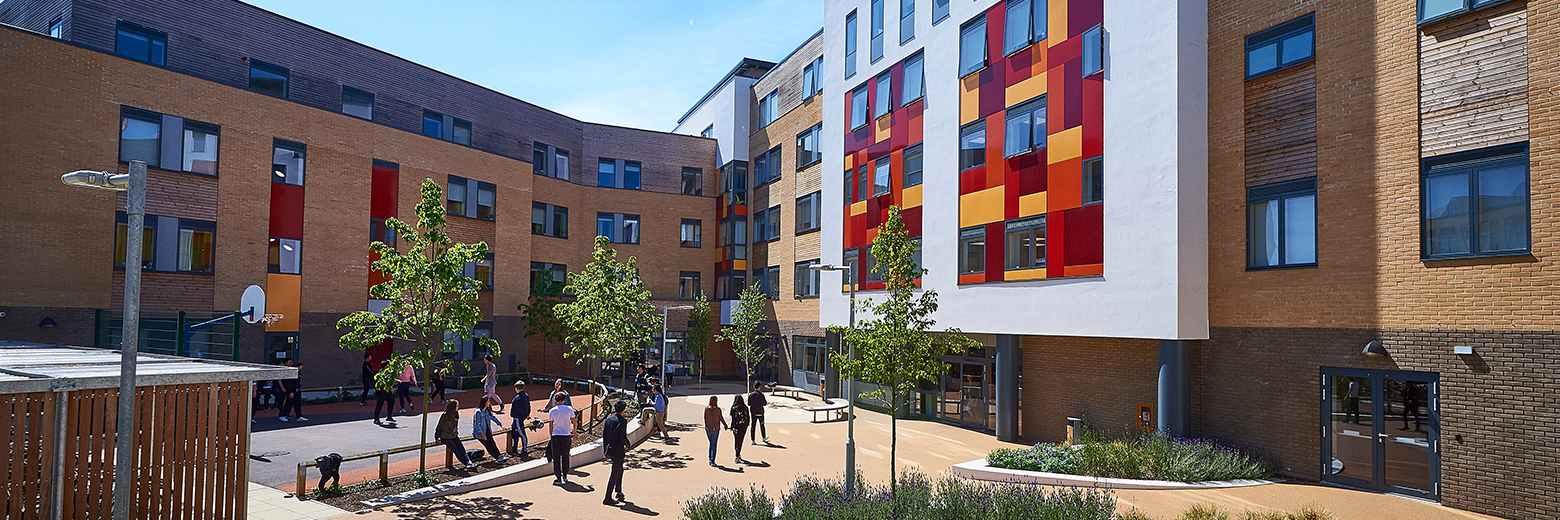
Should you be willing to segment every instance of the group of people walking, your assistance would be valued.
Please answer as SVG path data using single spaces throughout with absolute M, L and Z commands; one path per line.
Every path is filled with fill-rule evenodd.
M 719 404 L 719 396 L 710 396 L 709 404 L 704 410 L 705 431 L 709 442 L 709 463 L 711 467 L 717 466 L 717 450 L 720 431 L 724 429 L 733 432 L 734 439 L 735 462 L 741 464 L 746 462 L 742 457 L 743 437 L 747 435 L 751 444 L 758 445 L 760 438 L 766 444 L 770 443 L 764 418 L 767 400 L 762 391 L 762 383 L 753 383 L 752 392 L 746 394 L 746 401 L 743 395 L 734 396 L 729 407 L 729 424 Z
M 302 398 L 299 378 L 271 380 L 253 382 L 252 412 L 256 412 L 273 407 L 278 409 L 277 419 L 286 423 L 290 414 L 294 421 L 309 421 L 302 414 Z M 284 360 L 283 365 L 301 370 L 303 366 L 290 358 Z M 257 423 L 258 419 L 252 414 L 251 423 Z

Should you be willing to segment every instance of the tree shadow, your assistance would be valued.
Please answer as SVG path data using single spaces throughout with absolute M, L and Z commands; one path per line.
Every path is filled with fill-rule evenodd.
M 693 457 L 662 450 L 657 448 L 647 447 L 631 451 L 625 459 L 625 469 L 679 469 L 687 467 L 687 463 L 693 461 Z
M 467 519 L 524 520 L 542 520 L 538 517 L 527 517 L 522 514 L 532 506 L 534 502 L 516 502 L 500 497 L 477 497 L 469 498 L 447 497 L 438 497 L 430 499 L 397 506 L 394 511 L 398 518 L 409 520 L 429 518 Z

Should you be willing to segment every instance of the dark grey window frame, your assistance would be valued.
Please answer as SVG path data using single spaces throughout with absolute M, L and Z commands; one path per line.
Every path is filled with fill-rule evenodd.
M 891 68 L 876 76 L 872 82 L 875 96 L 877 103 L 873 103 L 871 119 L 875 120 L 891 114 L 893 110 L 898 104 L 894 102 L 892 83 L 892 73 Z
M 962 145 L 966 137 L 978 130 L 982 134 L 982 138 L 986 139 L 986 124 L 982 118 L 961 127 L 959 131 L 959 158 L 960 162 L 959 167 L 959 171 L 964 171 L 985 165 L 987 161 L 986 155 L 991 143 L 987 141 L 978 156 L 980 162 L 967 164 L 966 165 L 964 156 L 965 150 Z
M 915 38 L 915 22 L 914 18 L 915 10 L 915 0 L 901 0 L 900 4 L 900 45 L 904 45 Z
M 796 170 L 800 170 L 822 161 L 822 157 L 820 148 L 822 123 L 819 123 L 797 135 Z M 808 139 L 810 142 L 811 149 L 809 149 Z
M 918 51 L 905 61 L 904 74 L 901 84 L 900 102 L 897 104 L 901 107 L 907 106 L 925 97 L 924 51 Z M 916 87 L 913 91 L 909 87 L 911 75 L 912 64 L 916 64 L 915 68 L 918 72 L 915 83 Z
M 474 137 L 474 130 L 471 122 L 464 119 L 454 118 L 451 128 L 451 135 L 450 142 L 467 146 L 471 146 L 471 142 Z M 457 130 L 464 129 L 466 136 L 465 143 L 459 139 Z
M 1252 79 L 1313 62 L 1315 58 L 1315 14 L 1310 13 L 1246 37 L 1243 55 L 1243 72 L 1246 80 Z M 1283 40 L 1308 32 L 1312 34 L 1309 56 L 1287 63 L 1283 61 Z M 1269 44 L 1275 44 L 1277 66 L 1252 73 L 1250 59 L 1252 51 L 1263 47 Z
M 59 39 L 63 37 L 63 17 L 55 17 L 50 23 L 47 30 L 47 33 L 50 37 Z M 116 36 L 116 45 L 117 43 L 117 34 Z
M 276 149 L 281 149 L 290 151 L 295 153 L 302 157 L 303 161 L 303 171 L 299 175 L 300 179 L 298 184 L 288 183 L 285 176 L 276 176 L 273 164 L 273 173 L 271 177 L 272 183 L 289 184 L 300 186 L 304 186 L 307 181 L 307 148 L 306 144 L 286 140 L 278 138 L 273 138 L 273 162 Z
M 1295 180 L 1248 188 L 1245 206 L 1245 217 L 1246 271 L 1257 271 L 1314 268 L 1319 265 L 1320 255 L 1319 245 L 1320 235 L 1316 220 L 1319 220 L 1318 211 L 1313 210 L 1312 234 L 1314 239 L 1312 250 L 1316 252 L 1316 261 L 1301 263 L 1291 263 L 1287 261 L 1288 214 L 1283 202 L 1289 199 L 1308 196 L 1313 198 L 1313 204 L 1317 200 L 1316 177 Z M 1253 264 L 1253 231 L 1251 227 L 1253 203 L 1272 202 L 1277 203 L 1279 221 L 1275 227 L 1278 231 L 1277 242 L 1280 262 L 1270 266 L 1259 266 Z
M 1013 9 L 1015 2 L 1024 0 L 1005 0 L 1005 15 L 1003 37 L 1004 56 L 1008 56 L 1027 48 L 1047 38 L 1048 6 L 1047 0 L 1028 0 L 1027 11 L 1022 18 L 1028 26 L 1024 42 L 1009 48 L 1008 43 L 1008 30 L 1012 27 L 1009 21 L 1015 19 Z
M 819 258 L 795 263 L 794 279 L 793 281 L 795 298 L 811 298 L 820 296 L 821 290 L 821 271 L 810 269 L 809 266 L 820 264 Z
M 131 160 L 124 157 L 123 132 L 123 119 L 127 118 L 158 125 L 157 140 L 157 145 L 154 149 L 153 161 L 145 161 L 148 167 L 161 169 L 161 152 L 163 139 L 167 136 L 163 128 L 162 114 L 122 105 L 120 115 L 122 124 L 116 139 L 119 143 L 118 152 L 118 163 L 127 163 Z
M 931 9 L 932 23 L 934 26 L 950 16 L 951 10 L 950 6 L 951 0 L 931 0 Z
M 1082 190 L 1083 205 L 1099 204 L 1103 202 L 1103 156 L 1097 156 L 1083 161 L 1081 170 L 1083 175 Z M 1100 185 L 1097 190 L 1092 186 L 1097 180 Z
M 810 232 L 818 231 L 821 227 L 821 190 L 796 198 L 797 204 L 795 229 L 795 234 L 799 235 Z M 804 225 L 802 218 L 810 216 L 811 221 L 811 225 Z M 806 211 L 802 211 L 804 202 L 808 205 Z
M 606 236 L 612 244 L 637 244 L 641 243 L 643 232 L 642 226 L 643 222 L 642 216 L 637 214 L 630 214 L 603 212 L 598 212 L 595 227 L 596 236 Z M 622 234 L 624 226 L 628 221 L 633 221 L 635 231 L 633 240 L 625 240 Z M 604 217 L 612 219 L 612 230 L 610 235 L 600 235 L 600 225 Z
M 903 149 L 902 156 L 902 190 L 918 185 L 922 184 L 923 180 L 924 166 L 923 143 L 916 143 Z M 911 160 L 912 156 L 917 158 L 915 169 L 911 171 Z
M 159 219 L 157 215 L 149 214 L 143 214 L 142 271 L 156 271 L 158 225 Z M 126 239 L 128 234 L 128 215 L 124 210 L 116 211 L 115 246 L 111 262 L 115 270 L 124 270 L 124 257 L 120 253 L 120 249 L 127 248 L 126 240 L 121 238 L 118 230 L 118 226 L 125 226 Z M 151 235 L 150 240 L 145 236 L 149 231 Z
M 538 284 L 538 274 L 543 273 L 548 273 L 553 283 L 563 284 L 567 283 L 567 268 L 565 264 L 532 261 L 530 265 L 531 281 L 530 279 L 531 287 L 535 288 Z
M 965 23 L 960 29 L 959 68 L 959 78 L 963 78 L 985 69 L 989 66 L 989 51 L 990 43 L 986 27 L 987 19 L 984 13 Z M 982 47 L 978 65 L 963 62 L 965 52 L 966 36 L 973 33 L 979 33 Z
M 1428 208 L 1426 183 L 1430 178 L 1467 173 L 1470 182 L 1469 191 L 1469 253 L 1429 254 L 1429 231 L 1424 208 L 1420 211 L 1421 261 L 1473 258 L 1494 258 L 1532 255 L 1533 241 L 1533 206 L 1532 191 L 1533 171 L 1529 141 L 1422 159 L 1420 177 L 1420 207 Z M 1527 237 L 1525 248 L 1481 251 L 1477 242 L 1480 236 L 1479 217 L 1480 206 L 1479 175 L 1481 170 L 1504 165 L 1522 165 L 1525 175 L 1525 199 L 1528 205 L 1525 233 Z
M 1046 215 L 1040 215 L 1004 221 L 1004 256 L 1003 263 L 1004 271 L 1013 271 L 1046 268 L 1046 257 L 1043 253 L 1037 262 L 1032 262 L 1027 265 L 1015 266 L 1009 261 L 1014 252 L 1008 246 L 1009 236 L 1015 233 L 1028 233 L 1030 240 L 1030 248 L 1034 248 L 1036 231 L 1040 231 L 1042 242 L 1048 235 L 1048 219 Z M 1026 258 L 1033 256 L 1026 253 Z M 1043 249 L 1048 246 L 1039 246 Z
M 683 300 L 692 300 L 697 299 L 698 295 L 702 292 L 702 272 L 698 271 L 679 271 L 678 294 L 678 299 Z M 687 280 L 692 280 L 691 287 L 686 284 Z
M 681 172 L 681 188 L 682 194 L 687 195 L 702 196 L 702 169 L 695 167 L 682 167 Z M 692 177 L 692 183 L 689 182 L 690 174 Z M 693 187 L 690 193 L 689 186 Z
M 342 113 L 362 119 L 372 121 L 375 104 L 375 96 L 373 93 L 343 85 L 341 90 L 342 104 Z M 348 111 L 348 102 L 349 98 L 358 102 L 357 105 L 361 106 L 364 100 L 368 108 L 368 118 Z
M 444 122 L 444 114 L 426 109 L 425 109 L 424 108 L 422 120 L 423 120 L 421 134 L 433 138 L 443 140 Z M 437 125 L 438 134 L 428 134 L 430 121 Z
M 872 119 L 872 108 L 867 89 L 871 80 L 863 83 L 850 91 L 851 101 L 851 126 L 850 131 L 854 131 L 866 126 Z M 859 123 L 856 117 L 858 113 L 861 115 Z
M 121 20 L 116 22 L 115 41 L 115 55 L 129 59 L 160 66 L 166 66 L 167 43 L 167 36 L 165 32 Z M 134 56 L 125 54 L 119 49 L 119 33 L 128 33 L 147 40 L 146 59 L 142 60 Z M 162 55 L 159 57 L 156 52 L 158 48 L 157 43 L 161 42 Z
M 1087 77 L 1103 72 L 1106 58 L 1104 42 L 1105 37 L 1102 25 L 1096 25 L 1082 32 L 1082 49 L 1081 54 L 1082 76 Z M 1314 43 L 1313 45 L 1313 58 L 1314 56 Z M 1092 64 L 1091 61 L 1091 50 L 1092 52 Z
M 803 79 L 802 96 L 803 100 L 809 99 L 822 92 L 822 55 L 803 67 Z
M 702 248 L 702 219 L 681 219 L 679 230 L 679 238 L 680 246 L 684 248 Z M 691 245 L 688 240 L 684 239 L 681 235 L 683 227 L 691 225 L 693 226 L 693 239 Z
M 845 206 L 849 206 L 855 202 L 854 195 L 854 168 L 847 168 L 843 175 L 844 187 L 842 197 Z
M 1034 115 L 1038 113 L 1045 118 L 1049 98 L 1044 94 L 1041 95 L 1008 108 L 1005 110 L 1004 123 L 1008 123 L 1020 116 L 1030 118 L 1030 138 L 1025 148 L 1017 150 L 1008 150 L 1009 127 L 1004 126 L 1003 158 L 1009 158 L 1039 150 L 1047 146 L 1047 139 L 1046 128 L 1042 124 L 1038 129 L 1034 123 Z M 987 147 L 992 144 L 988 140 Z
M 844 50 L 845 54 L 844 75 L 847 80 L 856 74 L 856 59 L 858 50 L 859 28 L 859 18 L 856 10 L 852 10 L 846 15 L 845 22 L 845 35 Z
M 986 226 L 980 225 L 959 229 L 957 252 L 959 260 L 957 268 L 959 275 L 984 273 L 986 268 L 986 256 L 989 249 L 989 241 L 986 235 Z M 966 241 L 978 239 L 982 242 L 981 260 L 978 265 L 978 269 L 966 269 L 965 261 L 966 257 Z
M 761 98 L 759 102 L 759 128 L 764 128 L 775 122 L 778 118 L 778 87 Z
M 871 24 L 869 28 L 869 40 L 870 51 L 869 64 L 875 64 L 884 57 L 884 44 L 886 32 L 886 0 L 870 0 Z
M 290 69 L 251 58 L 248 61 L 250 66 L 249 79 L 249 90 L 260 93 L 283 99 L 290 99 Z M 261 72 L 281 77 L 281 83 L 280 94 L 275 93 L 255 87 L 255 73 L 257 70 Z
M 533 200 L 532 235 L 545 236 L 564 239 L 568 239 L 568 208 L 556 205 Z M 535 221 L 535 210 L 543 210 L 544 219 L 541 223 Z M 548 225 L 559 223 L 561 218 L 562 227 L 555 225 Z M 540 224 L 540 231 L 537 230 Z

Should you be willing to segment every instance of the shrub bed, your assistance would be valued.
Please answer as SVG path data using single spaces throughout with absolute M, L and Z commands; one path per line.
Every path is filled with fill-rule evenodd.
M 987 458 L 988 465 L 998 468 L 1068 474 L 1110 478 L 1160 480 L 1180 482 L 1194 482 L 1268 478 L 1273 474 L 1270 465 L 1258 458 L 1204 439 L 1187 439 L 1161 434 L 1145 435 L 1123 440 L 1108 440 L 1093 432 L 1085 431 L 1079 443 L 1071 447 L 1043 442 L 1027 449 L 1001 449 L 991 452 Z
M 846 495 L 843 480 L 802 477 L 779 500 L 777 505 L 762 488 L 744 490 L 714 489 L 711 493 L 684 503 L 683 515 L 690 520 L 825 520 L 848 519 L 939 520 L 968 519 L 1023 520 L 1111 520 L 1116 504 L 1115 496 L 1107 491 L 1068 488 L 1056 489 L 1020 484 L 971 481 L 948 475 L 932 478 L 916 472 L 906 472 L 901 477 L 895 494 L 888 485 L 867 484 L 858 474 L 855 496 Z

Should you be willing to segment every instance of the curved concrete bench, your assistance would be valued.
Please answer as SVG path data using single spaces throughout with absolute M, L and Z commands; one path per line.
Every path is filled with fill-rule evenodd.
M 809 407 L 802 408 L 805 410 L 813 413 L 813 418 L 812 422 L 818 422 L 818 413 L 825 413 L 825 419 L 830 421 L 835 420 L 843 420 L 848 413 L 847 411 L 848 403 L 844 401 L 834 403 L 821 406 Z M 835 415 L 835 419 L 829 419 L 828 415 Z
M 967 479 L 1044 485 L 1086 487 L 1133 490 L 1206 489 L 1247 487 L 1276 483 L 1282 480 L 1237 480 L 1196 482 L 1192 483 L 1168 481 L 1109 478 L 998 468 L 989 466 L 985 458 L 953 465 L 950 471 L 956 475 Z

